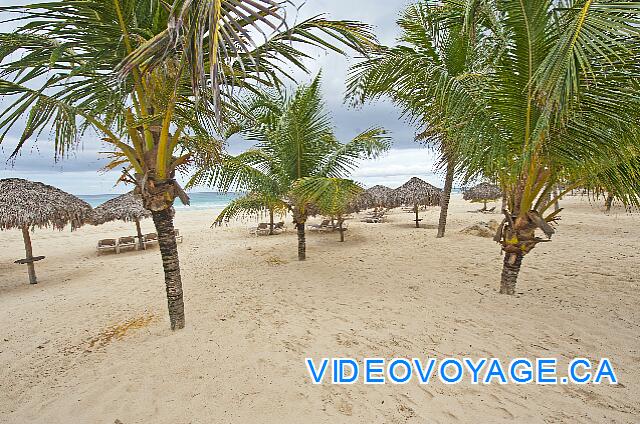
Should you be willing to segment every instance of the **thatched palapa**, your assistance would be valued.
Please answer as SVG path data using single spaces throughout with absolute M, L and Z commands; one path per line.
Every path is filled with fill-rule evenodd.
M 113 221 L 135 222 L 139 245 L 142 250 L 145 247 L 140 224 L 140 220 L 151 217 L 152 214 L 150 210 L 144 208 L 142 200 L 132 191 L 107 201 L 97 207 L 94 211 L 93 225 L 99 225 Z
M 70 225 L 73 231 L 89 221 L 92 215 L 91 206 L 77 197 L 49 185 L 16 178 L 0 179 L 0 229 L 5 230 L 25 227 L 32 229 L 36 227 L 41 228 L 51 227 L 61 231 L 66 225 Z
M 37 284 L 34 262 L 43 259 L 44 257 L 33 258 L 30 235 L 30 230 L 37 227 L 41 228 L 50 227 L 61 230 L 68 224 L 74 230 L 91 220 L 93 212 L 89 204 L 72 195 L 54 187 L 38 182 L 34 182 L 22 179 L 11 178 L 0 180 L 0 229 L 5 230 L 18 228 L 22 230 L 25 244 L 26 258 L 16 262 L 28 265 L 30 284 Z
M 134 222 L 151 217 L 152 213 L 144 207 L 141 199 L 132 192 L 130 192 L 114 198 L 103 203 L 94 209 L 94 217 L 92 223 L 95 225 L 100 225 L 108 222 L 115 221 Z
M 416 228 L 419 228 L 418 206 L 436 206 L 440 205 L 443 192 L 442 190 L 417 177 L 413 177 L 403 185 L 394 190 L 391 196 L 395 205 L 402 205 L 413 206 L 416 216 L 415 220 L 416 224 Z
M 365 191 L 369 195 L 371 196 L 374 202 L 374 206 L 390 206 L 392 197 L 394 190 L 388 187 L 381 185 L 377 185 Z
M 403 185 L 394 190 L 390 196 L 397 205 L 420 206 L 436 206 L 440 205 L 442 190 L 417 177 L 413 177 Z
M 464 190 L 463 199 L 474 202 L 483 202 L 484 204 L 482 211 L 486 210 L 488 200 L 489 201 L 493 201 L 501 198 L 503 194 L 499 186 L 486 182 L 477 185 L 469 189 Z
M 375 200 L 370 194 L 364 191 L 358 195 L 348 206 L 348 213 L 359 212 L 371 208 L 375 204 Z
M 464 191 L 463 198 L 464 200 L 475 201 L 496 200 L 502 197 L 502 191 L 499 186 L 485 182 L 484 182 Z

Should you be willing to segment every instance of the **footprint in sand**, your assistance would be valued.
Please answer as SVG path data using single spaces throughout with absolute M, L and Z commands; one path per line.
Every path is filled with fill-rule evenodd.
M 340 398 L 336 404 L 336 409 L 341 413 L 345 415 L 350 416 L 353 414 L 353 405 L 345 400 Z
M 350 338 L 349 337 L 349 336 L 342 333 L 340 333 L 335 336 L 336 340 L 337 343 L 342 346 L 349 347 L 355 346 L 359 345 L 359 342 Z

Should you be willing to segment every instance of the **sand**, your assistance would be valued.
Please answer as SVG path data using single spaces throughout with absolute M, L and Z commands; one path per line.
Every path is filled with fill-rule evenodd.
M 25 255 L 19 231 L 2 232 L 0 256 L 0 422 L 7 423 L 252 423 L 632 423 L 640 422 L 640 217 L 618 209 L 607 215 L 583 198 L 567 198 L 558 235 L 525 258 L 516 297 L 497 294 L 501 262 L 498 246 L 490 239 L 460 233 L 467 226 L 500 216 L 468 212 L 477 207 L 454 197 L 446 239 L 435 239 L 438 207 L 420 214 L 427 228 L 412 228 L 411 215 L 395 210 L 387 224 L 350 223 L 346 243 L 338 243 L 338 234 L 308 234 L 308 261 L 297 262 L 295 231 L 272 237 L 251 237 L 242 222 L 223 228 L 208 228 L 214 214 L 205 211 L 179 212 L 176 219 L 185 241 L 180 245 L 188 328 L 177 332 L 169 331 L 159 250 L 96 256 L 97 239 L 132 234 L 134 226 L 122 223 L 83 227 L 74 233 L 39 230 L 33 235 L 34 253 L 48 257 L 37 264 L 38 286 L 28 286 L 26 268 L 12 263 Z M 487 357 L 557 357 L 562 362 L 576 356 L 611 358 L 621 385 L 447 385 L 436 381 L 429 385 L 311 385 L 304 362 L 305 357 Z M 146 220 L 142 229 L 152 231 L 152 221 Z

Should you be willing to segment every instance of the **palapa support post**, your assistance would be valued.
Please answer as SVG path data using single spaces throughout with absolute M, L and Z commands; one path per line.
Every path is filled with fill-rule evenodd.
M 34 261 L 29 229 L 28 226 L 23 226 L 22 229 L 23 237 L 25 246 L 26 258 L 26 262 L 28 270 L 30 284 L 37 284 L 37 279 L 35 271 Z
M 420 223 L 421 219 L 419 219 L 419 211 L 417 203 L 416 205 L 415 203 L 414 208 L 415 216 L 416 228 L 420 228 Z
M 146 248 L 141 228 L 140 220 L 136 218 L 135 221 L 139 246 L 140 251 L 141 250 L 145 250 Z

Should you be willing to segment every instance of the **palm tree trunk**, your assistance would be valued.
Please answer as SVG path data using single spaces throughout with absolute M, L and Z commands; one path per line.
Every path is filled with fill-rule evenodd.
M 274 233 L 274 214 L 273 209 L 269 209 L 269 216 L 270 220 L 269 225 L 269 235 L 273 235 Z
M 504 258 L 503 267 L 501 278 L 501 282 L 500 293 L 503 294 L 514 295 L 518 275 L 521 267 L 523 255 L 522 254 L 506 253 Z
M 146 248 L 144 242 L 143 236 L 139 219 L 136 219 L 135 221 L 137 233 L 138 241 L 140 250 L 144 250 Z
M 560 198 L 557 197 L 559 193 L 558 187 L 554 185 L 553 196 L 556 200 L 554 204 L 554 210 L 557 211 L 560 209 L 560 202 L 559 204 Z
M 444 237 L 445 233 L 448 211 L 452 189 L 453 183 L 455 166 L 454 165 L 453 160 L 448 160 L 447 165 L 447 169 L 444 190 L 443 195 L 441 201 L 441 210 L 439 220 L 438 232 L 436 237 L 440 238 Z
M 37 284 L 37 280 L 35 270 L 35 266 L 33 260 L 33 254 L 32 247 L 29 229 L 27 225 L 22 227 L 23 238 L 25 246 L 25 249 L 27 264 L 29 279 L 30 284 Z
M 181 329 L 185 327 L 185 321 L 183 295 L 179 259 L 173 221 L 173 214 L 171 208 L 160 211 L 152 211 L 153 220 L 156 228 L 162 259 L 165 276 L 165 281 L 168 304 L 169 316 L 172 330 Z
M 611 210 L 614 197 L 610 194 L 608 194 L 608 195 L 605 202 L 606 212 L 610 212 L 610 210 Z
M 298 240 L 298 258 L 301 262 L 306 259 L 306 250 L 305 227 L 305 223 L 296 223 L 297 232 Z
M 344 234 L 343 221 L 344 220 L 340 219 L 338 220 L 338 224 L 340 235 L 340 242 L 344 242 L 345 240 Z

